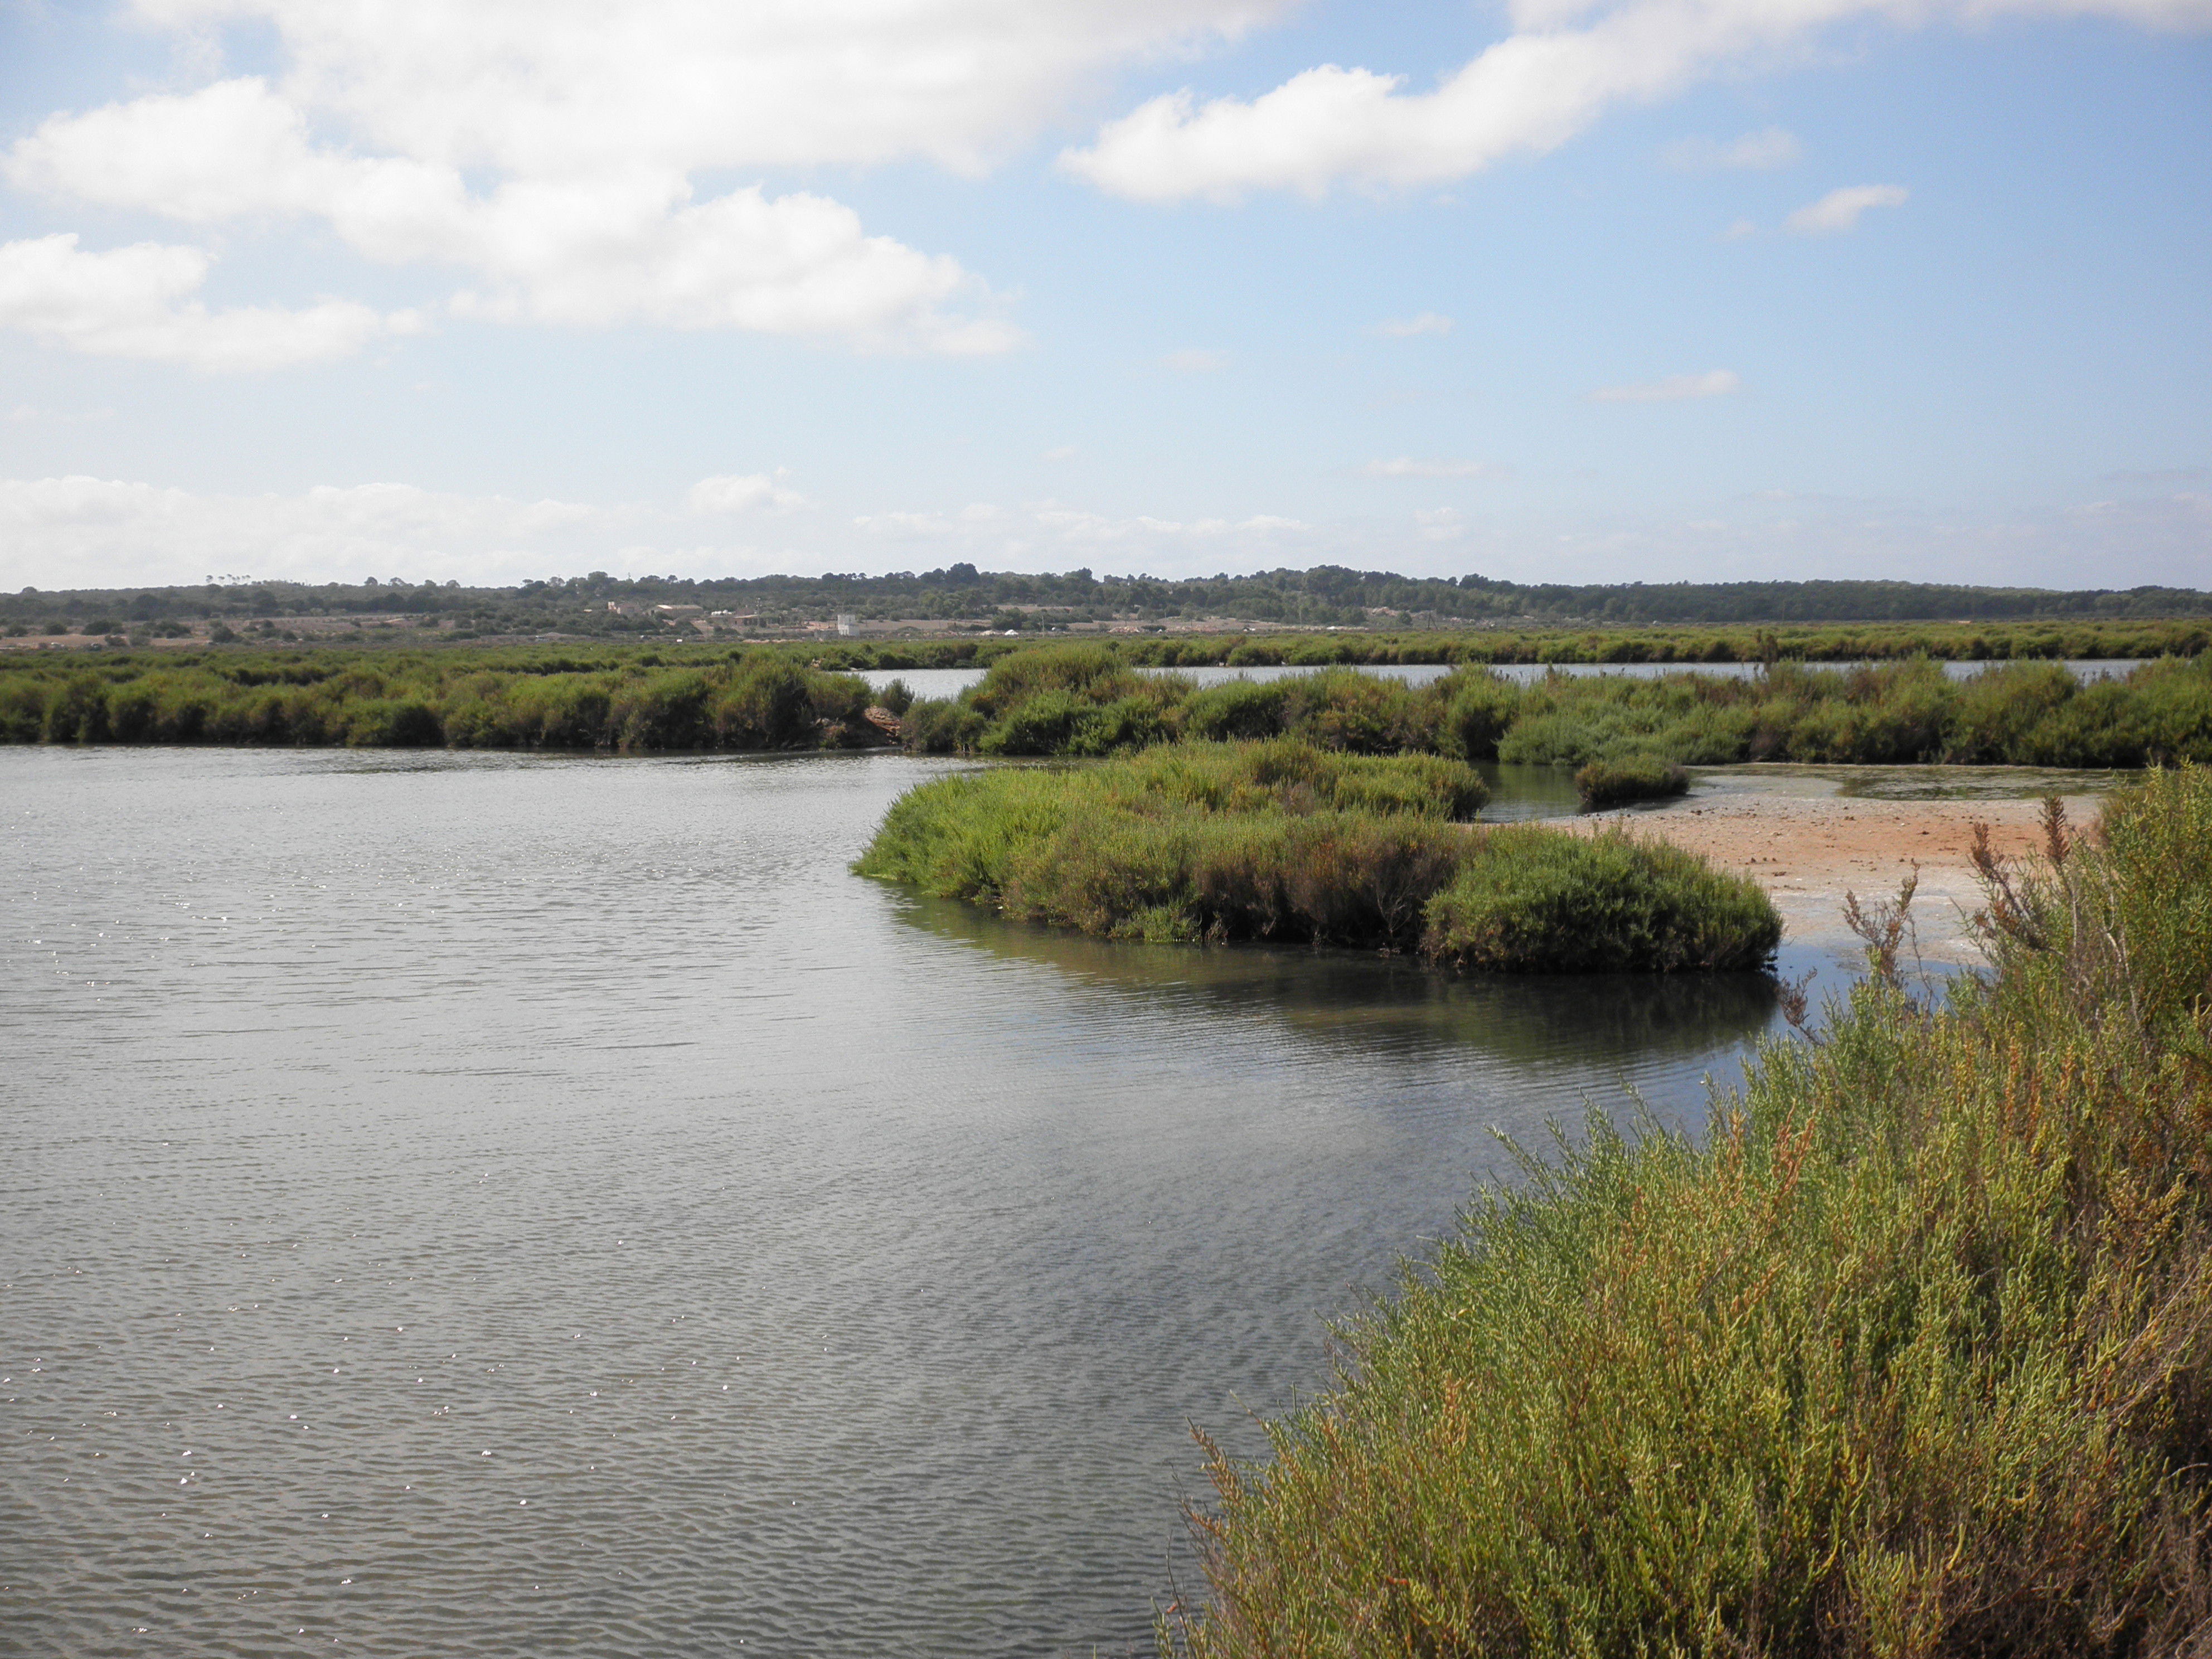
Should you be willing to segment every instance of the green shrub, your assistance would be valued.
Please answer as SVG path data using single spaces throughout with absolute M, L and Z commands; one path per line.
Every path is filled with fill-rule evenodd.
M 1573 780 L 1584 810 L 1595 810 L 1639 800 L 1678 797 L 1689 792 L 1690 775 L 1681 765 L 1650 754 L 1629 754 L 1591 762 L 1577 770 Z
M 1537 829 L 1474 833 L 1455 825 L 1480 803 L 1482 783 L 1467 764 L 1435 757 L 1361 757 L 1282 738 L 1256 744 L 1173 744 L 1067 772 L 1003 770 L 938 780 L 909 792 L 894 805 L 856 871 L 996 907 L 1010 915 L 1104 935 L 1166 941 L 1277 939 L 1418 951 L 1461 966 L 1520 972 L 1753 967 L 1771 953 L 1780 924 L 1756 886 L 1712 872 L 1695 856 L 1606 837 L 1593 841 Z
M 1761 888 L 1746 878 L 1714 871 L 1703 858 L 1663 843 L 1637 841 L 1617 830 L 1593 836 L 1571 836 L 1533 825 L 1491 830 L 1452 882 L 1430 904 L 1424 948 L 1431 957 L 1466 968 L 1499 971 L 1582 973 L 1747 969 L 1765 965 L 1780 939 L 1781 921 Z
M 1286 681 L 1232 680 L 1194 693 L 1184 706 L 1182 728 L 1186 736 L 1207 740 L 1257 739 L 1278 736 L 1285 730 Z
M 350 705 L 345 741 L 353 747 L 393 747 L 428 746 L 444 742 L 443 729 L 436 714 L 424 702 L 410 699 L 376 699 Z M 296 728 L 295 722 L 285 720 L 281 728 L 289 732 Z M 271 732 L 280 728 L 272 720 Z
M 1263 1655 L 2137 1656 L 2188 1651 L 2212 1617 L 2212 1073 L 2205 1065 L 2204 979 L 2212 970 L 2212 775 L 2181 771 L 2115 799 L 2100 838 L 2071 842 L 2054 820 L 2053 858 L 2024 871 L 1987 854 L 1995 975 L 1955 981 L 1948 1008 L 1922 1002 L 1881 965 L 1829 1012 L 1825 1032 L 1765 1043 L 1741 1093 L 1718 1098 L 1702 1146 L 1648 1120 L 1631 1139 L 1594 1114 L 1584 1142 L 1478 1196 L 1456 1237 L 1340 1337 L 1342 1370 L 1333 1389 L 1270 1425 L 1267 1462 L 1210 1458 L 1217 1501 L 1197 1532 L 1210 1598 L 1182 1601 L 1160 1626 L 1162 1648 L 1200 1659 Z
M 1461 671 L 1439 684 L 1437 694 L 1445 702 L 1443 728 L 1449 750 L 1470 761 L 1498 759 L 1499 740 L 1510 726 L 1522 702 L 1519 687 L 1488 671 Z

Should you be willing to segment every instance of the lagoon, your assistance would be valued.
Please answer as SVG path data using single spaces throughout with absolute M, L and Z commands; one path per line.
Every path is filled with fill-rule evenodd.
M 1763 981 L 1456 980 L 1351 953 L 1127 946 L 1024 929 L 854 878 L 845 869 L 896 795 L 946 765 L 896 754 L 630 759 L 370 750 L 1 750 L 0 1036 L 9 1058 L 0 1139 L 11 1198 L 0 1218 L 0 1418 L 15 1455 L 0 1492 L 0 1648 L 20 1654 L 221 1656 L 308 1648 L 455 1655 L 1066 1655 L 1148 1651 L 1151 1606 L 1184 1580 L 1177 1499 L 1201 1488 L 1187 1421 L 1256 1452 L 1251 1420 L 1327 1380 L 1324 1322 L 1388 1285 L 1398 1258 L 1449 1230 L 1475 1181 L 1510 1170 L 1494 1130 L 1540 1146 L 1546 1122 L 1643 1097 L 1687 1124 L 1775 1012 Z

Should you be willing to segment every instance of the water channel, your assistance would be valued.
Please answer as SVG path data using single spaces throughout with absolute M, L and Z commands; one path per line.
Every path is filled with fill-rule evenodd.
M 896 793 L 939 768 L 900 755 L 623 759 L 377 752 L 1 750 L 1 1157 L 9 1199 L 0 1215 L 0 1651 L 182 1659 L 269 1654 L 1006 1656 L 1148 1652 L 1151 1605 L 1185 1575 L 1177 1500 L 1200 1489 L 1189 1421 L 1256 1452 L 1253 1419 L 1328 1381 L 1324 1322 L 1389 1283 L 1398 1258 L 1449 1230 L 1474 1182 L 1509 1169 L 1494 1130 L 1541 1146 L 1547 1121 L 1628 1109 L 1626 1089 L 1689 1123 L 1774 1012 L 1764 981 L 1445 980 L 1403 963 L 1331 952 L 1121 946 L 1007 926 L 853 878 L 845 868 Z
M 1491 672 L 1522 685 L 1534 684 L 1551 673 L 1574 678 L 1611 676 L 1650 679 L 1684 673 L 1747 680 L 1763 672 L 1762 665 L 1753 663 L 1503 664 L 1491 665 Z M 858 671 L 872 688 L 880 690 L 896 679 L 921 697 L 949 698 L 981 682 L 987 670 L 980 668 L 941 668 L 938 669 Z M 1266 682 L 1322 672 L 1313 666 L 1202 665 L 1139 669 L 1139 673 L 1180 676 L 1203 688 L 1242 679 Z M 2083 683 L 2124 678 L 2148 659 L 2067 659 L 2057 664 Z M 1453 665 L 1358 665 L 1359 671 L 1419 687 L 1453 673 Z M 1939 665 L 1948 679 L 1962 682 L 2002 663 L 1978 660 L 1945 660 Z M 1874 665 L 1862 663 L 1815 663 L 1804 665 L 1819 672 Z

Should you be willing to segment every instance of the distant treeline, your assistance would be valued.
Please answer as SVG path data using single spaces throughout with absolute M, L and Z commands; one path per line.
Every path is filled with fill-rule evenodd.
M 459 634 L 549 630 L 594 633 L 652 632 L 662 625 L 649 616 L 608 609 L 686 603 L 744 616 L 763 627 L 791 626 L 850 613 L 865 622 L 964 620 L 974 625 L 1025 631 L 1114 619 L 1157 623 L 1208 617 L 1304 627 L 1722 626 L 1785 623 L 2045 620 L 2087 621 L 2212 617 L 2212 593 L 2162 586 L 2071 591 L 1875 581 L 1528 585 L 1480 577 L 1427 578 L 1333 566 L 1176 580 L 1133 574 L 990 573 L 960 562 L 929 572 L 706 580 L 591 574 L 490 588 L 397 578 L 325 584 L 212 582 L 196 586 L 21 592 L 0 598 L 0 629 L 71 625 L 86 633 L 157 633 L 189 619 L 249 620 L 280 630 L 285 619 L 312 615 L 404 615 L 437 619 Z

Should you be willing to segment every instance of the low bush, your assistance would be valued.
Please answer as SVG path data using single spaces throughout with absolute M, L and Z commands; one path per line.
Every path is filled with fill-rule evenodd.
M 1672 848 L 1531 828 L 1475 831 L 1458 826 L 1482 801 L 1481 781 L 1466 763 L 1428 756 L 1358 757 L 1284 738 L 1255 744 L 1172 744 L 1074 771 L 1000 770 L 939 779 L 896 802 L 856 871 L 994 907 L 1009 915 L 1110 937 L 1164 941 L 1276 939 L 1419 951 L 1443 963 L 1504 971 L 1664 971 L 1757 967 L 1771 955 L 1780 926 L 1763 892 Z
M 1633 840 L 1620 831 L 1575 836 L 1533 825 L 1491 830 L 1429 906 L 1424 949 L 1431 957 L 1466 968 L 1498 971 L 1584 973 L 1747 969 L 1765 966 L 1780 939 L 1781 921 L 1763 890 L 1747 879 L 1713 870 L 1702 858 L 1666 844 Z
M 1680 764 L 1656 756 L 1632 754 L 1590 762 L 1577 770 L 1573 780 L 1584 810 L 1596 810 L 1640 800 L 1671 798 L 1687 793 L 1690 785 L 1690 773 Z
M 2039 866 L 2015 869 L 1981 848 L 1994 973 L 1933 1006 L 1896 973 L 1903 907 L 1861 913 L 1871 969 L 1824 1025 L 1764 1044 L 1741 1092 L 1719 1097 L 1703 1145 L 1648 1121 L 1626 1136 L 1594 1115 L 1584 1141 L 1477 1197 L 1456 1237 L 1341 1333 L 1335 1386 L 1268 1427 L 1273 1457 L 1249 1464 L 1212 1454 L 1213 1506 L 1194 1516 L 1209 1598 L 1179 1601 L 1160 1625 L 1162 1650 L 1200 1659 L 1264 1655 L 2124 1656 L 2194 1651 L 2212 1624 L 2212 775 L 2158 773 L 2109 806 L 2101 835 L 2075 839 L 2054 809 Z
M 79 663 L 0 665 L 0 740 L 61 743 L 125 743 L 585 749 L 621 751 L 789 749 L 879 741 L 862 717 L 871 698 L 860 678 L 813 671 L 785 653 L 749 652 L 670 665 L 649 653 L 629 657 L 618 667 L 520 655 L 301 653 L 264 659 L 217 653 L 110 659 L 94 671 Z

